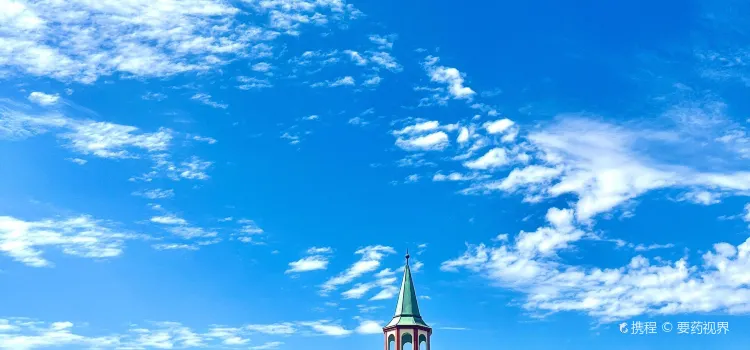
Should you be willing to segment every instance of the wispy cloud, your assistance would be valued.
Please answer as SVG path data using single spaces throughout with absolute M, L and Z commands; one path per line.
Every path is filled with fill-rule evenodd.
M 330 81 L 320 82 L 312 84 L 311 87 L 331 87 L 350 86 L 354 86 L 356 83 L 353 77 L 349 76 L 345 76 L 343 77 L 336 79 L 338 80 Z
M 89 162 L 88 161 L 84 159 L 78 158 L 67 158 L 65 159 L 71 162 L 75 163 L 79 165 L 84 165 Z
M 325 255 L 331 253 L 332 249 L 329 247 L 312 247 L 307 250 L 308 256 L 296 261 L 290 262 L 289 267 L 286 271 L 287 274 L 314 271 L 327 269 L 330 257 L 330 255 Z
M 234 326 L 212 325 L 199 329 L 191 328 L 178 322 L 151 322 L 144 324 L 133 324 L 117 333 L 108 332 L 106 336 L 90 335 L 91 331 L 89 326 L 66 321 L 46 322 L 34 319 L 12 318 L 0 320 L 2 344 L 0 348 L 7 349 L 27 349 L 60 346 L 67 346 L 79 348 L 114 349 L 138 349 L 207 348 L 246 349 L 264 350 L 275 349 L 284 344 L 281 340 L 272 340 L 256 344 L 250 338 L 260 334 L 267 338 L 288 336 L 293 334 L 333 336 L 346 336 L 354 332 L 334 322 L 326 320 L 269 324 L 250 324 Z
M 58 102 L 60 98 L 59 94 L 47 94 L 42 92 L 38 92 L 34 91 L 28 96 L 28 100 L 35 103 L 43 106 L 47 106 L 52 105 Z
M 132 192 L 133 195 L 142 197 L 153 200 L 158 199 L 163 199 L 172 198 L 174 195 L 174 191 L 171 189 L 153 189 L 149 190 Z
M 464 75 L 455 68 L 437 65 L 439 58 L 432 56 L 428 56 L 426 59 L 424 64 L 431 81 L 445 85 L 450 96 L 455 99 L 465 99 L 470 100 L 475 93 L 473 90 L 464 84 Z
M 450 142 L 448 136 L 445 132 L 439 131 L 429 134 L 407 138 L 400 138 L 396 140 L 396 145 L 404 150 L 413 151 L 439 151 L 444 149 L 449 146 Z
M 384 35 L 381 35 L 374 34 L 369 36 L 369 40 L 373 43 L 377 45 L 379 49 L 384 50 L 388 50 L 392 49 L 394 41 L 397 37 L 394 34 L 382 36 Z
M 43 257 L 46 249 L 53 249 L 61 251 L 65 254 L 85 258 L 113 258 L 122 254 L 126 240 L 145 238 L 118 228 L 115 224 L 95 219 L 90 216 L 82 215 L 73 217 L 56 219 L 48 219 L 37 221 L 28 221 L 8 216 L 0 216 L 0 252 L 21 263 L 35 267 L 48 267 L 54 264 Z
M 253 64 L 251 68 L 253 71 L 260 72 L 267 72 L 273 69 L 273 66 L 267 62 L 258 62 L 260 63 Z
M 329 23 L 360 18 L 361 12 L 352 6 L 339 1 L 316 2 L 298 1 L 292 6 L 279 2 L 247 2 L 254 15 L 265 16 L 268 24 L 263 26 L 251 25 L 235 19 L 244 11 L 227 2 L 219 0 L 181 0 L 178 7 L 171 3 L 131 1 L 125 6 L 118 0 L 105 0 L 97 2 L 77 1 L 70 3 L 21 1 L 14 2 L 9 20 L 5 21 L 6 31 L 2 46 L 8 49 L 0 52 L 0 61 L 23 74 L 92 83 L 101 77 L 119 73 L 127 76 L 148 77 L 161 77 L 188 72 L 205 72 L 226 64 L 234 59 L 246 56 L 259 57 L 255 49 L 262 41 L 271 41 L 283 34 L 296 36 L 300 34 L 304 26 L 325 26 Z M 135 14 L 149 14 L 148 19 L 133 21 Z M 180 35 L 175 35 L 174 28 L 180 28 Z
M 210 95 L 203 93 L 197 93 L 190 98 L 193 100 L 195 100 L 201 103 L 211 107 L 221 109 L 225 109 L 229 107 L 227 106 L 229 105 L 216 102 L 211 99 L 211 95 Z
M 240 84 L 242 84 L 237 87 L 242 90 L 248 90 L 269 88 L 273 87 L 270 81 L 266 79 L 260 79 L 252 77 L 239 76 L 237 79 Z
M 361 256 L 361 258 L 346 270 L 331 278 L 321 285 L 321 293 L 325 294 L 334 290 L 341 286 L 349 283 L 361 276 L 365 274 L 376 270 L 380 265 L 382 260 L 386 255 L 395 253 L 392 247 L 378 245 L 376 246 L 368 246 L 358 250 L 354 253 Z
M 146 100 L 161 101 L 167 99 L 167 95 L 160 93 L 148 92 L 141 96 L 142 99 Z

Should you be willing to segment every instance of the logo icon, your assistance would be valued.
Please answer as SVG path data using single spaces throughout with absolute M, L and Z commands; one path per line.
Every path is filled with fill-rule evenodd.
M 622 322 L 624 323 L 619 324 L 619 328 L 620 332 L 624 334 L 628 333 L 627 322 Z

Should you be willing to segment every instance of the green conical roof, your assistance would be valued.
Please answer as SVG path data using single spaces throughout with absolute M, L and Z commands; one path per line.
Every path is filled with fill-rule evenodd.
M 408 262 L 409 256 L 407 252 L 406 259 L 406 264 L 404 268 L 404 273 L 395 314 L 393 318 L 385 328 L 397 325 L 408 326 L 417 325 L 425 327 L 428 327 L 422 318 L 419 310 L 417 298 Z

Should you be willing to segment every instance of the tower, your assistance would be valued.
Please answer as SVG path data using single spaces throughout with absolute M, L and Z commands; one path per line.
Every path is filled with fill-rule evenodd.
M 425 350 L 430 350 L 430 341 L 432 330 L 423 320 L 419 310 L 417 297 L 414 286 L 409 266 L 409 255 L 407 251 L 403 277 L 395 313 L 392 319 L 383 329 L 385 341 L 385 350 L 420 350 L 420 344 L 425 343 Z M 403 345 L 408 343 L 412 345 L 404 349 Z

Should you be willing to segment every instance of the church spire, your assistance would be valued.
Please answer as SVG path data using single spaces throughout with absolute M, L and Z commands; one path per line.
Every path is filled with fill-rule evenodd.
M 404 273 L 400 290 L 398 300 L 394 317 L 386 327 L 398 325 L 416 325 L 426 327 L 428 327 L 421 317 L 418 305 L 418 299 L 416 294 L 412 277 L 409 265 L 409 260 L 410 256 L 407 251 L 405 258 L 406 261 L 404 269 Z

